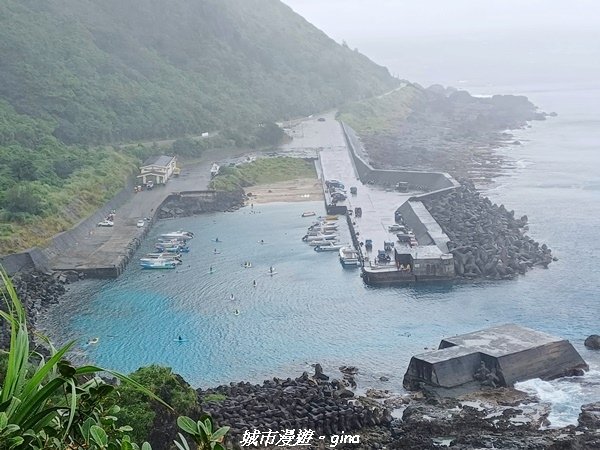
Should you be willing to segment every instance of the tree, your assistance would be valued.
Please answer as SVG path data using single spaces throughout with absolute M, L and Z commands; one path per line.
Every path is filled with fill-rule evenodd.
M 38 215 L 42 213 L 44 204 L 43 200 L 37 189 L 30 183 L 20 183 L 9 188 L 4 196 L 3 207 L 11 213 L 18 214 L 25 214 Z

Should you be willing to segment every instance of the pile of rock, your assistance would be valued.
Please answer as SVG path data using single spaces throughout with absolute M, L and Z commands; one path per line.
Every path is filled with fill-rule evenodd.
M 242 382 L 205 390 L 198 390 L 199 397 L 203 401 L 202 409 L 211 414 L 219 426 L 227 425 L 231 427 L 229 443 L 236 446 L 247 429 L 250 433 L 255 429 L 265 433 L 270 429 L 277 432 L 287 429 L 309 429 L 315 431 L 315 436 L 339 434 L 343 431 L 346 433 L 367 427 L 390 424 L 391 420 L 390 412 L 385 407 L 377 405 L 363 405 L 360 401 L 353 399 L 354 393 L 346 388 L 343 382 L 335 379 L 330 381 L 328 376 L 324 375 L 320 366 L 316 364 L 314 376 L 310 376 L 305 372 L 298 378 L 265 380 L 261 386 Z M 206 401 L 216 396 L 210 394 L 220 394 L 226 398 L 219 401 Z
M 527 215 L 516 219 L 513 211 L 507 211 L 503 204 L 499 206 L 491 202 L 489 198 L 480 195 L 471 182 L 463 180 L 461 187 L 447 194 L 423 201 L 425 205 L 450 239 L 448 247 L 454 258 L 456 275 L 469 278 L 486 277 L 496 279 L 509 279 L 519 274 L 523 274 L 533 266 L 541 266 L 546 268 L 553 259 L 551 251 L 545 244 L 541 245 L 525 234 L 527 227 Z
M 28 272 L 26 273 L 18 273 L 12 277 L 12 281 L 18 295 L 27 313 L 30 330 L 34 329 L 37 318 L 44 308 L 52 304 L 58 303 L 59 297 L 65 293 L 65 288 L 62 282 L 51 274 L 47 274 L 39 272 Z M 7 327 L 0 328 L 0 348 L 7 348 L 10 338 Z M 6 307 L 2 304 L 0 308 Z
M 220 191 L 214 192 L 208 191 L 193 193 L 189 193 L 185 195 L 180 195 L 174 194 L 168 197 L 161 205 L 158 210 L 158 219 L 182 217 L 190 216 L 210 212 L 217 212 L 232 211 L 238 209 L 244 205 L 245 196 L 243 190 L 239 190 L 230 192 Z

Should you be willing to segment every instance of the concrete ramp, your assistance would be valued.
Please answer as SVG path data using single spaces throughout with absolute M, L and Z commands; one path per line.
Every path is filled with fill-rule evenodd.
M 549 379 L 582 373 L 588 366 L 571 344 L 566 340 L 527 328 L 512 324 L 508 324 L 441 340 L 438 350 L 414 356 L 404 377 L 404 387 L 411 390 L 428 387 L 438 390 L 475 390 L 483 386 L 495 387 L 500 386 L 512 387 L 516 382 L 534 378 Z

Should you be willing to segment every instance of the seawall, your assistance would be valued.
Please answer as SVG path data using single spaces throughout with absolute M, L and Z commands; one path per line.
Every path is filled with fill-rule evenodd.
M 391 187 L 395 186 L 398 182 L 406 182 L 411 190 L 415 190 L 426 191 L 426 193 L 415 197 L 423 197 L 428 198 L 457 188 L 460 184 L 448 173 L 440 172 L 413 171 L 407 170 L 390 170 L 374 169 L 368 161 L 366 152 L 363 145 L 353 129 L 348 125 L 343 122 L 340 122 L 352 159 L 357 174 L 362 182 L 366 184 L 373 184 Z
M 210 190 L 200 191 L 186 191 L 170 193 L 148 216 L 148 220 L 143 228 L 139 229 L 133 224 L 120 230 L 111 230 L 110 240 L 91 246 L 83 254 L 73 258 L 65 258 L 61 256 L 75 250 L 80 243 L 87 243 L 98 229 L 96 225 L 112 210 L 117 209 L 131 198 L 132 186 L 128 186 L 92 215 L 82 221 L 71 229 L 55 236 L 46 248 L 34 248 L 18 253 L 1 257 L 0 262 L 9 275 L 36 270 L 44 272 L 55 271 L 63 272 L 70 271 L 81 273 L 86 277 L 99 279 L 116 278 L 121 275 L 155 222 L 161 218 L 181 217 L 213 211 L 227 211 L 243 202 L 243 192 L 230 193 Z

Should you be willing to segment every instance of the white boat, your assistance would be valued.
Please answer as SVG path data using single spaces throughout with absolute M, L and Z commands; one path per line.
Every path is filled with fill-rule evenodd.
M 338 231 L 336 230 L 312 230 L 307 233 L 307 236 L 326 236 L 337 235 Z
M 336 240 L 327 240 L 321 239 L 319 240 L 315 240 L 308 242 L 308 245 L 313 246 L 326 245 L 331 243 L 336 244 L 337 244 L 340 242 Z
M 177 231 L 166 233 L 161 234 L 160 237 L 166 239 L 188 240 L 193 239 L 194 235 L 194 233 L 187 231 L 180 230 L 178 231 Z
M 149 258 L 144 261 L 141 260 L 140 263 L 142 269 L 174 269 L 177 265 L 176 261 L 162 258 L 152 259 Z
M 360 266 L 360 257 L 358 252 L 351 247 L 345 246 L 339 249 L 339 255 L 340 261 L 343 266 Z
M 162 238 L 158 238 L 156 243 L 163 245 L 186 245 L 186 241 L 182 239 L 172 239 Z
M 307 211 L 301 214 L 302 217 L 311 217 L 316 215 L 317 214 L 313 211 Z
M 307 235 L 306 237 L 306 241 L 309 242 L 320 240 L 324 240 L 326 241 L 330 240 L 334 240 L 338 238 L 338 234 L 326 234 L 328 235 L 320 234 L 316 234 L 318 235 L 313 235 L 311 236 Z
M 136 225 L 139 229 L 140 228 L 144 227 L 145 223 L 145 220 L 141 219 L 137 221 Z
M 338 244 L 331 242 L 333 241 L 328 241 L 328 243 L 315 246 L 314 249 L 317 252 L 323 252 L 338 251 L 342 248 L 342 244 Z
M 309 229 L 316 228 L 330 228 L 337 229 L 338 227 L 338 223 L 334 222 L 326 221 L 320 221 L 318 222 L 314 222 L 309 228 Z
M 149 253 L 144 257 L 140 259 L 141 263 L 142 261 L 146 262 L 161 259 L 173 261 L 177 264 L 182 264 L 181 254 L 171 253 L 172 254 L 166 253 Z

